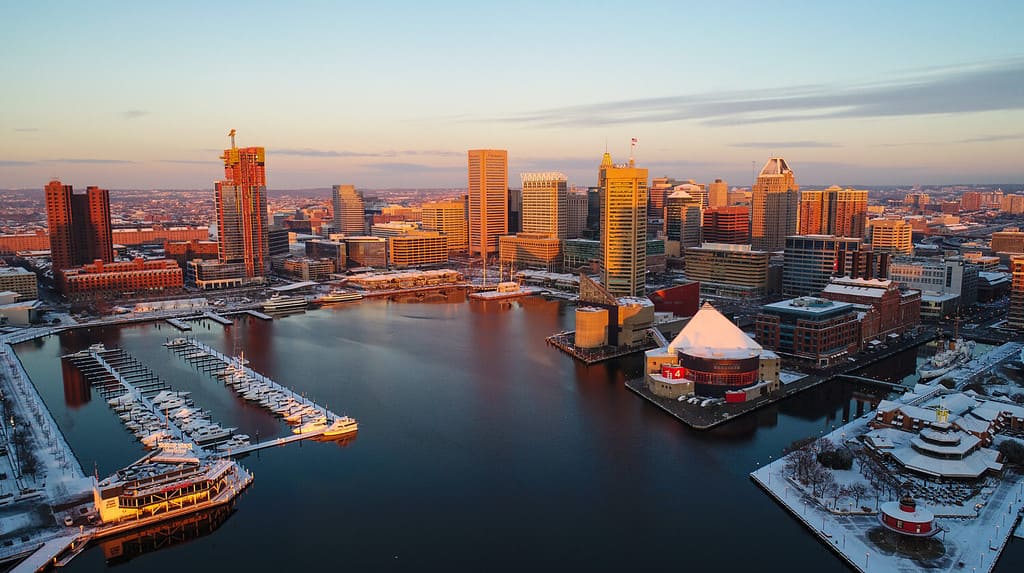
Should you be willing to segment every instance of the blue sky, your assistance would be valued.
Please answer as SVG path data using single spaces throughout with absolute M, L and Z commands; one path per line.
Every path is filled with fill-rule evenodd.
M 1018 2 L 526 2 L 487 4 L 476 2 L 270 2 L 11 2 L 0 3 L 0 78 L 0 187 L 40 187 L 53 175 L 79 187 L 93 184 L 114 188 L 205 188 L 222 175 L 217 157 L 231 128 L 238 129 L 238 145 L 261 145 L 268 149 L 268 184 L 274 188 L 322 187 L 345 182 L 364 187 L 465 187 L 465 150 L 478 147 L 508 148 L 513 186 L 523 170 L 561 170 L 573 184 L 592 185 L 605 144 L 618 161 L 627 155 L 630 137 L 639 137 L 636 161 L 658 175 L 707 181 L 719 176 L 736 185 L 749 185 L 752 161 L 758 169 L 771 153 L 785 156 L 803 185 L 1024 181 L 1024 43 L 1016 29 L 1024 19 L 1024 3 Z

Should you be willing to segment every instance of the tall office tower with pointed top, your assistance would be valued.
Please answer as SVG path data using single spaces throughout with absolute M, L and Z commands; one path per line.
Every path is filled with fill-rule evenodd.
M 648 190 L 648 170 L 636 167 L 632 158 L 627 164 L 613 165 L 610 154 L 606 152 L 599 167 L 599 184 L 601 195 L 600 223 L 601 251 L 601 277 L 603 285 L 609 292 L 618 296 L 644 296 L 645 287 Z
M 347 236 L 361 236 L 367 234 L 364 201 L 361 193 L 357 191 L 354 185 L 333 185 L 332 193 L 333 225 L 336 231 Z
M 269 246 L 266 192 L 265 151 L 263 147 L 236 148 L 233 129 L 231 135 L 232 147 L 225 150 L 221 158 L 224 162 L 225 180 L 215 182 L 215 189 L 218 224 L 219 257 L 220 263 L 244 266 L 245 279 L 263 278 L 269 271 Z
M 56 277 L 56 272 L 101 260 L 108 263 L 113 261 L 113 250 L 111 221 L 108 190 L 92 186 L 88 187 L 85 193 L 74 193 L 72 187 L 54 179 L 45 186 L 45 195 L 50 241 L 52 265 Z
M 754 249 L 764 251 L 777 251 L 785 249 L 785 237 L 797 234 L 800 198 L 799 187 L 795 181 L 794 173 L 782 157 L 774 157 L 769 159 L 758 176 L 752 192 L 752 207 L 751 240 Z
M 498 237 L 508 234 L 508 154 L 507 150 L 484 149 L 468 150 L 468 190 L 469 212 L 468 216 L 469 254 L 485 258 L 498 253 Z

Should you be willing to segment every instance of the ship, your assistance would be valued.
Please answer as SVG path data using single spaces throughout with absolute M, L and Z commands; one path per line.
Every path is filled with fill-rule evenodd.
M 543 288 L 530 286 L 522 286 L 515 282 L 502 282 L 497 285 L 496 290 L 476 292 L 469 294 L 469 297 L 478 300 L 501 300 L 539 294 L 545 291 Z
M 313 301 L 316 304 L 322 305 L 339 302 L 347 302 L 359 300 L 364 298 L 362 294 L 352 291 L 340 289 L 333 289 L 328 293 L 322 294 L 316 297 Z
M 276 294 L 262 304 L 262 309 L 267 312 L 283 312 L 300 310 L 304 310 L 308 304 L 306 298 L 302 296 L 285 296 Z
M 948 343 L 940 340 L 938 350 L 927 362 L 917 369 L 922 381 L 936 378 L 971 360 L 975 344 L 974 342 L 958 337 Z

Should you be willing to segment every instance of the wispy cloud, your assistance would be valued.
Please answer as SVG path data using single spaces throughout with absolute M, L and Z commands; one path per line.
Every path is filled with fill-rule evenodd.
M 991 142 L 1006 141 L 1019 140 L 1024 139 L 1024 133 L 1018 133 L 1014 134 L 995 134 L 983 135 L 961 140 L 958 143 L 968 143 Z
M 367 169 L 372 171 L 394 173 L 408 173 L 443 172 L 462 171 L 466 167 L 461 165 L 455 166 L 444 166 L 430 165 L 408 162 L 379 162 L 362 165 Z
M 38 163 L 34 161 L 12 160 L 0 160 L 0 167 L 12 167 L 33 165 Z
M 545 110 L 498 120 L 545 126 L 597 126 L 626 123 L 644 123 L 694 120 L 706 125 L 722 126 L 804 120 L 950 114 L 999 110 L 1024 109 L 1024 92 L 1020 78 L 1024 76 L 1024 57 L 1015 57 L 976 66 L 926 70 L 887 82 L 847 86 L 800 86 L 770 90 L 753 90 L 626 100 Z
M 424 156 L 447 157 L 462 156 L 464 152 L 437 150 L 393 150 L 378 152 L 370 152 L 346 150 L 326 150 L 306 148 L 298 149 L 274 149 L 270 150 L 270 154 L 275 155 L 310 157 L 347 158 L 372 158 L 376 157 L 385 158 L 404 156 Z
M 206 165 L 218 163 L 220 162 L 217 159 L 207 160 L 199 160 L 177 159 L 162 159 L 158 160 L 155 160 L 159 163 L 186 164 L 201 164 Z
M 123 119 L 130 120 L 139 118 L 150 114 L 150 112 L 145 110 L 137 109 L 130 109 L 119 112 L 119 114 Z
M 34 127 L 22 127 L 18 128 L 13 128 L 13 131 L 17 132 L 26 133 L 38 132 L 41 129 Z
M 745 142 L 730 144 L 730 147 L 745 148 L 768 149 L 786 149 L 809 148 L 835 148 L 843 146 L 836 143 L 807 140 L 801 140 L 799 141 L 754 142 Z
M 134 164 L 139 162 L 127 160 L 109 159 L 81 158 L 59 158 L 55 159 L 45 160 L 46 163 L 57 163 L 80 164 Z

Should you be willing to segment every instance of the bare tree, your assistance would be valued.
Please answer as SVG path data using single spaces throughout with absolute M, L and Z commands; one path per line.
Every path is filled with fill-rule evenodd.
M 847 487 L 847 495 L 851 496 L 855 498 L 855 505 L 859 505 L 859 501 L 862 497 L 866 495 L 868 490 L 867 486 L 860 482 L 856 482 Z

